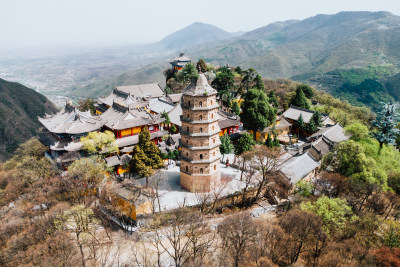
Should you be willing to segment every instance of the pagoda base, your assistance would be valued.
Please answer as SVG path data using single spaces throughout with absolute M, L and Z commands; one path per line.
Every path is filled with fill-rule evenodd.
M 214 189 L 220 186 L 220 171 L 218 170 L 209 175 L 205 174 L 200 175 L 192 174 L 192 175 L 184 172 L 180 172 L 180 183 L 181 187 L 191 192 L 201 192 L 199 193 L 209 192 Z

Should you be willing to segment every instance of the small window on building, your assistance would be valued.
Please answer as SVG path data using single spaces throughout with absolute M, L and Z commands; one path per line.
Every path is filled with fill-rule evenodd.
M 189 127 L 187 127 L 187 132 L 189 132 Z
M 215 155 L 215 150 L 213 153 L 214 158 L 216 154 Z
M 214 170 L 216 170 L 216 165 L 214 165 Z
M 191 104 L 191 101 L 188 101 L 188 106 L 192 105 Z
M 186 152 L 186 156 L 188 157 L 188 152 Z
M 200 132 L 201 134 L 203 130 L 201 129 L 203 128 L 200 128 Z
M 202 116 L 201 114 L 199 118 L 201 121 L 203 117 Z
M 200 168 L 200 174 L 203 174 L 203 168 Z
M 188 166 L 186 166 L 186 172 L 188 172 Z
M 188 144 L 188 140 L 186 140 L 186 144 Z
M 215 139 L 213 139 L 213 143 L 215 144 Z
M 213 132 L 215 128 L 214 127 L 213 125 L 212 128 Z
M 211 106 L 213 104 L 213 100 L 211 100 L 210 102 Z
M 200 159 L 203 159 L 203 155 L 201 153 L 200 155 Z
M 200 100 L 199 105 L 201 108 L 202 106 L 202 102 Z
M 213 118 L 213 112 L 211 115 L 211 118 Z

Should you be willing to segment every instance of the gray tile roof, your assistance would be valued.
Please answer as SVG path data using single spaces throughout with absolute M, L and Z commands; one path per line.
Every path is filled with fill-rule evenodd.
M 82 112 L 75 108 L 71 104 L 67 103 L 62 110 L 57 113 L 53 115 L 48 115 L 43 118 L 38 118 L 44 127 L 49 131 L 53 133 L 60 134 L 80 134 L 98 130 L 103 126 L 99 118 L 91 115 L 90 111 Z
M 190 83 L 183 93 L 185 95 L 196 96 L 213 95 L 217 94 L 217 90 L 216 90 L 210 86 L 207 80 L 207 79 L 203 73 L 200 73 L 198 78 Z
M 165 94 L 164 92 L 158 83 L 151 83 L 149 84 L 144 84 L 125 86 L 119 86 L 114 89 L 116 89 L 122 92 L 123 92 L 127 93 L 136 98 L 141 97 L 139 98 L 146 97 L 150 97 L 150 98 L 163 96 Z
M 219 115 L 221 119 L 218 122 L 218 124 L 221 130 L 227 128 L 234 126 L 238 126 L 240 123 L 240 118 L 238 115 L 231 113 L 226 112 L 221 110 L 218 110 L 218 115 Z
M 180 102 L 182 97 L 182 93 L 178 94 L 171 94 L 166 97 L 170 99 L 172 103 L 178 103 Z
M 107 111 L 106 111 L 100 115 L 100 117 L 104 125 L 111 129 L 116 130 L 120 130 L 127 129 L 135 127 L 159 124 L 166 120 L 159 115 L 151 114 L 144 110 L 138 109 L 134 109 L 114 103 Z
M 154 112 L 158 114 L 162 114 L 164 112 L 170 112 L 175 106 L 174 104 L 165 100 L 161 98 L 154 98 L 149 101 L 149 109 Z
M 180 55 L 172 60 L 175 62 L 188 62 L 192 61 L 192 59 L 186 56 L 184 53 L 180 53 Z
M 287 119 L 291 119 L 292 120 L 297 121 L 300 116 L 301 114 L 305 123 L 309 123 L 310 120 L 315 111 L 309 110 L 303 108 L 297 107 L 292 105 L 289 109 L 285 111 L 285 112 L 281 115 Z M 325 120 L 328 115 L 329 114 L 321 114 L 322 120 Z
M 116 156 L 113 156 L 105 158 L 105 160 L 108 166 L 113 167 L 113 166 L 117 166 L 121 165 L 122 162 L 121 161 L 119 155 L 114 155 Z
M 304 154 L 297 156 L 290 157 L 289 159 L 282 163 L 281 168 L 280 167 L 281 172 L 287 176 L 293 184 L 300 180 L 306 176 L 314 170 L 320 166 L 320 163 L 314 160 L 308 153 L 304 153 Z
M 171 123 L 172 123 L 179 126 L 183 125 L 181 123 L 181 121 L 182 109 L 180 104 L 178 104 L 168 113 Z
M 343 127 L 338 124 L 331 126 L 323 127 L 318 131 L 309 137 L 308 139 L 312 139 L 319 138 L 322 136 L 326 137 L 328 139 L 333 142 L 338 143 L 342 141 L 348 140 L 351 136 L 346 135 Z

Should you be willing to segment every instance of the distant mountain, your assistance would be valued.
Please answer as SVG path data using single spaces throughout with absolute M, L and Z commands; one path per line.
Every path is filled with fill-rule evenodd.
M 315 85 L 319 88 L 350 99 L 355 103 L 375 104 L 379 101 L 392 98 L 396 99 L 400 98 L 399 90 L 393 89 L 393 84 L 398 84 L 398 76 L 394 76 L 400 72 L 400 17 L 387 12 L 342 12 L 332 15 L 317 15 L 300 21 L 292 20 L 273 23 L 246 33 L 241 36 L 217 41 L 215 40 L 197 45 L 185 30 L 167 37 L 163 41 L 188 45 L 191 41 L 192 46 L 185 48 L 185 53 L 196 61 L 201 58 L 210 63 L 217 65 L 239 65 L 243 68 L 255 68 L 264 78 L 277 78 L 281 77 L 292 78 Z M 127 75 L 122 75 L 114 79 L 115 84 L 139 81 L 151 82 L 150 78 L 155 78 L 154 64 L 136 71 L 132 71 Z M 382 86 L 379 90 L 379 95 L 370 95 L 370 92 L 359 92 L 360 85 L 366 79 L 378 81 Z M 167 66 L 168 58 L 163 58 L 156 66 Z M 375 83 L 368 83 L 369 88 L 373 90 Z M 227 38 L 228 34 L 220 34 L 221 38 Z M 197 28 L 196 23 L 188 27 Z M 156 79 L 162 79 L 161 72 Z M 135 81 L 130 78 L 134 77 L 139 79 Z M 168 57 L 174 58 L 175 54 Z M 105 82 L 110 86 L 110 81 Z M 94 89 L 100 87 L 96 85 Z
M 196 22 L 163 38 L 158 44 L 168 49 L 179 49 L 195 45 L 207 43 L 222 40 L 224 40 L 240 35 L 240 32 L 234 33 L 230 33 L 223 30 L 213 25 L 200 22 Z
M 40 126 L 37 116 L 43 116 L 47 113 L 53 113 L 58 109 L 44 96 L 18 83 L 10 82 L 0 79 L 0 161 L 8 158 L 18 145 L 33 136 L 35 136 Z

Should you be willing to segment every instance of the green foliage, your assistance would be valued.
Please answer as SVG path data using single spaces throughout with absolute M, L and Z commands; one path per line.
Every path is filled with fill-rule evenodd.
M 185 66 L 182 70 L 176 73 L 174 77 L 175 77 L 177 81 L 182 82 L 190 82 L 193 80 L 197 79 L 199 76 L 198 72 L 195 67 L 192 63 L 189 63 L 185 65 Z
M 304 197 L 308 197 L 313 193 L 314 189 L 314 187 L 312 183 L 305 181 L 301 180 L 297 182 L 295 186 L 295 193 L 300 195 Z
M 234 76 L 232 72 L 229 68 L 225 67 L 221 67 L 218 71 L 215 78 L 210 85 L 218 91 L 218 95 L 221 99 L 223 95 L 230 95 L 229 92 L 234 89 Z
M 269 104 L 267 95 L 263 91 L 256 89 L 250 89 L 244 96 L 244 101 L 241 106 L 242 109 L 241 120 L 245 129 L 253 131 L 254 139 L 256 139 L 256 132 L 261 131 L 273 123 L 275 119 L 276 109 L 270 106 Z
M 275 94 L 274 90 L 271 90 L 268 94 L 269 103 L 275 107 L 277 108 L 279 105 L 278 106 L 278 101 Z
M 314 96 L 314 92 L 312 88 L 312 87 L 308 86 L 310 85 L 304 84 L 299 84 L 297 88 L 301 89 L 303 92 L 306 98 L 310 99 Z
M 352 106 L 349 102 L 337 99 L 330 95 L 326 93 L 320 92 L 316 92 L 316 99 L 320 105 L 314 107 L 314 109 L 319 111 L 322 113 L 326 113 L 337 122 L 344 127 L 355 122 L 359 122 L 365 125 L 369 125 L 373 119 L 373 114 L 368 108 L 364 107 L 358 107 Z
M 106 172 L 110 170 L 104 160 L 98 156 L 92 156 L 88 158 L 82 158 L 73 162 L 67 169 L 68 177 L 75 180 L 80 182 L 87 187 L 95 187 L 104 179 Z
M 173 94 L 173 92 L 171 88 L 167 86 L 164 88 L 164 91 L 166 94 L 167 95 Z
M 175 125 L 173 123 L 170 128 L 170 132 L 172 133 L 176 133 L 177 131 L 177 129 Z
M 254 140 L 250 134 L 246 132 L 240 137 L 239 141 L 235 147 L 235 153 L 236 155 L 240 155 L 245 152 L 251 150 L 255 144 L 255 142 Z
M 240 115 L 240 107 L 237 101 L 231 101 L 233 102 L 232 107 L 233 108 L 231 108 L 233 112 L 237 115 Z
M 273 141 L 271 137 L 270 133 L 268 133 L 265 143 L 266 146 L 271 148 L 272 146 L 273 148 Z
M 369 138 L 369 132 L 368 127 L 359 122 L 355 122 L 357 123 L 354 123 L 345 127 L 344 129 L 346 133 L 346 134 L 351 135 L 351 140 L 353 140 L 357 142 L 360 141 L 365 140 Z
M 171 123 L 170 120 L 168 113 L 164 111 L 163 113 L 162 111 L 161 117 L 165 119 L 164 123 L 168 124 Z
M 221 142 L 220 149 L 221 154 L 225 155 L 226 154 L 232 153 L 234 149 L 234 147 L 232 143 L 231 138 L 230 139 L 229 135 L 226 134 L 219 138 Z
M 303 118 L 302 114 L 301 113 L 299 117 L 295 123 L 295 127 L 301 130 L 304 130 L 306 125 Z
M 142 177 L 147 177 L 151 176 L 154 171 L 150 164 L 149 165 L 150 160 L 143 151 L 140 147 L 139 145 L 136 145 L 133 151 L 133 155 L 132 159 L 130 163 L 133 173 L 134 172 L 138 174 Z
M 303 210 L 312 212 L 319 216 L 322 220 L 325 231 L 329 234 L 333 232 L 342 230 L 345 226 L 347 222 L 351 219 L 352 211 L 350 207 L 347 204 L 346 200 L 337 198 L 330 198 L 326 196 L 321 196 L 317 201 L 313 202 L 306 202 L 301 203 L 300 208 Z
M 238 93 L 242 95 L 243 95 L 251 88 L 255 88 L 260 90 L 264 90 L 264 85 L 262 79 L 262 77 L 252 68 L 247 69 L 249 70 L 242 71 L 242 79 L 240 84 Z
M 398 115 L 396 114 L 395 105 L 387 103 L 383 106 L 382 110 L 378 114 L 377 119 L 372 122 L 372 126 L 374 130 L 371 134 L 379 143 L 381 148 L 385 144 L 389 144 L 396 145 L 396 138 L 399 133 L 399 129 L 396 128 L 398 124 Z
M 400 246 L 400 226 L 398 222 L 392 221 L 387 221 L 386 223 L 387 229 L 384 234 L 384 244 L 388 247 L 392 248 L 394 247 L 399 248 Z
M 315 120 L 310 119 L 310 122 L 305 125 L 304 130 L 309 134 L 315 133 L 317 130 L 317 126 L 314 121 Z
M 207 72 L 208 68 L 207 69 L 207 64 L 205 63 L 203 59 L 199 59 L 199 60 L 196 65 L 196 69 L 198 70 L 200 69 L 203 73 Z
M 239 74 L 242 74 L 242 68 L 241 70 L 240 66 L 238 66 L 235 68 L 235 72 Z
M 310 105 L 306 98 L 304 93 L 300 87 L 299 86 L 296 90 L 295 94 L 291 100 L 290 105 L 292 105 L 303 108 L 308 109 L 310 108 Z
M 89 98 L 87 98 L 85 99 L 79 100 L 77 108 L 81 111 L 87 111 L 89 110 L 92 115 L 96 114 L 96 110 L 95 103 L 96 103 L 93 99 Z
M 111 153 L 116 152 L 118 151 L 118 147 L 115 141 L 115 137 L 113 133 L 110 131 L 107 131 L 103 132 L 90 132 L 86 137 L 82 137 L 80 140 L 83 146 L 83 150 L 84 150 L 91 154 L 100 153 Z
M 150 134 L 147 128 L 147 126 L 144 130 L 139 133 L 139 141 L 137 146 L 142 150 L 145 155 L 147 159 L 144 162 L 146 166 L 152 169 L 157 169 L 162 167 L 163 165 L 161 157 L 161 153 L 159 149 L 155 144 L 155 143 L 150 140 Z

